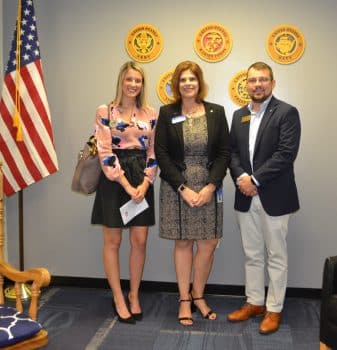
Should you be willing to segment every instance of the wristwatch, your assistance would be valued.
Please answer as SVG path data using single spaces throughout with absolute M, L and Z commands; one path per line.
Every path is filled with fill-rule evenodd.
M 180 192 L 184 191 L 186 187 L 185 188 L 184 184 L 182 184 L 178 187 L 178 191 Z

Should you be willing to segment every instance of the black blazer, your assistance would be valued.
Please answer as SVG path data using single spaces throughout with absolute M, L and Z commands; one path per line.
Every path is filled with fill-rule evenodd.
M 259 182 L 258 193 L 264 209 L 268 215 L 275 216 L 287 214 L 295 211 L 299 209 L 299 203 L 297 190 L 295 182 L 294 169 L 293 165 L 298 152 L 300 140 L 301 128 L 299 114 L 296 108 L 273 97 L 266 109 L 258 131 L 254 152 L 253 161 L 254 172 L 252 170 L 249 157 L 249 118 L 243 118 L 251 114 L 247 106 L 236 111 L 233 116 L 230 135 L 231 137 L 231 161 L 230 170 L 234 183 L 238 177 L 245 172 L 253 176 Z M 249 210 L 252 198 L 244 195 L 236 188 L 234 208 L 239 211 L 245 212 Z
M 182 184 L 187 182 L 182 172 L 187 168 L 184 162 L 184 144 L 182 122 L 174 123 L 174 118 L 182 115 L 181 107 L 181 102 L 160 107 L 159 115 L 156 127 L 155 140 L 155 151 L 156 157 L 160 170 L 160 177 L 166 181 L 176 190 Z M 229 131 L 224 109 L 225 107 L 215 104 L 204 102 L 207 120 L 208 140 L 208 163 L 209 175 L 205 185 L 212 182 L 216 187 L 220 187 L 230 161 L 230 156 Z

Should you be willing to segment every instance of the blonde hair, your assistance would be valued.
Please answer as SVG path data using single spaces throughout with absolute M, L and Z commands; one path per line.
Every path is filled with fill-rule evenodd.
M 203 73 L 200 67 L 197 63 L 190 61 L 183 61 L 177 65 L 173 74 L 172 78 L 171 89 L 175 102 L 181 101 L 181 95 L 179 89 L 179 82 L 182 72 L 189 70 L 197 77 L 199 85 L 199 90 L 196 99 L 197 103 L 203 101 L 207 93 L 207 86 L 204 80 Z
M 116 90 L 116 94 L 114 99 L 113 102 L 115 105 L 120 105 L 122 101 L 123 91 L 122 87 L 124 79 L 128 71 L 128 70 L 132 69 L 140 73 L 142 77 L 142 86 L 141 90 L 139 94 L 136 98 L 136 104 L 138 108 L 143 108 L 147 107 L 146 88 L 146 82 L 144 69 L 142 67 L 139 63 L 133 61 L 129 61 L 129 62 L 124 63 L 120 69 L 117 82 Z

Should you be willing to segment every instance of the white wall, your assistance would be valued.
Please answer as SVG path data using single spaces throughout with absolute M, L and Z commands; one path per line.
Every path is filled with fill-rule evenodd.
M 93 197 L 85 198 L 69 190 L 77 152 L 92 131 L 96 106 L 111 100 L 114 95 L 115 81 L 120 65 L 129 59 L 124 47 L 125 34 L 137 23 L 150 23 L 158 27 L 164 37 L 164 48 L 158 59 L 144 65 L 148 73 L 150 102 L 157 109 L 161 104 L 156 94 L 156 83 L 161 74 L 185 59 L 195 60 L 203 68 L 209 87 L 208 100 L 225 105 L 229 123 L 236 107 L 228 96 L 228 82 L 236 72 L 247 67 L 256 60 L 264 60 L 273 67 L 277 84 L 274 95 L 297 106 L 300 111 L 303 131 L 300 152 L 295 165 L 302 209 L 291 218 L 289 230 L 289 287 L 320 288 L 324 257 L 337 254 L 336 207 L 337 192 L 334 179 L 336 171 L 337 121 L 335 114 L 335 96 L 337 48 L 335 44 L 337 1 L 325 0 L 318 3 L 313 0 L 283 0 L 281 7 L 279 2 L 255 1 L 253 7 L 251 1 L 227 2 L 211 0 L 187 0 L 182 3 L 177 0 L 140 1 L 126 0 L 119 2 L 107 0 L 66 0 L 50 1 L 35 0 L 42 59 L 60 168 L 60 172 L 24 190 L 25 267 L 46 266 L 54 276 L 104 277 L 101 254 L 102 250 L 101 229 L 90 225 L 90 219 Z M 209 283 L 236 285 L 244 285 L 243 260 L 240 237 L 233 210 L 233 186 L 228 176 L 224 185 L 224 236 L 217 254 Z M 291 65 L 280 65 L 271 60 L 265 50 L 266 37 L 274 27 L 286 23 L 299 27 L 306 38 L 307 47 L 301 60 Z M 224 24 L 231 32 L 234 41 L 232 53 L 220 63 L 208 63 L 200 59 L 193 50 L 194 33 L 206 22 L 218 22 Z M 156 225 L 151 229 L 144 280 L 155 281 L 175 281 L 172 259 L 172 242 L 159 239 Z M 17 194 L 7 199 L 9 254 L 11 262 L 18 265 L 18 229 Z M 6 62 L 13 33 L 17 4 L 11 0 L 4 0 L 3 18 L 4 22 L 3 41 Z M 128 278 L 127 258 L 128 236 L 122 246 L 122 278 Z

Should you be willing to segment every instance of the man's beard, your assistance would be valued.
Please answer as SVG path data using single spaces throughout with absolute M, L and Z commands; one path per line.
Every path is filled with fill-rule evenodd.
M 268 95 L 264 95 L 262 96 L 257 98 L 253 96 L 250 96 L 252 101 L 256 103 L 262 103 L 270 97 L 270 95 L 266 96 Z

